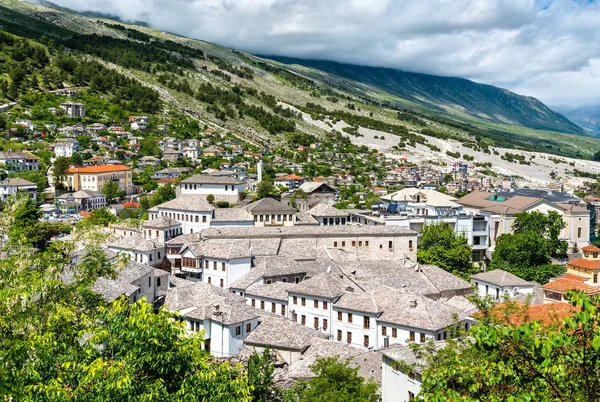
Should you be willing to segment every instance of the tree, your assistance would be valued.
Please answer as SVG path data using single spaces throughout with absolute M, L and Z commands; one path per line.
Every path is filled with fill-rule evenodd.
M 526 280 L 545 283 L 555 276 L 564 272 L 564 267 L 551 265 L 551 258 L 565 256 L 567 249 L 567 243 L 559 240 L 558 236 L 565 225 L 560 215 L 554 211 L 544 214 L 536 211 L 531 213 L 521 213 L 516 215 L 512 234 L 503 234 L 497 240 L 489 269 L 502 269 L 512 273 Z
M 102 194 L 104 194 L 110 202 L 111 202 L 118 197 L 120 189 L 118 183 L 114 181 L 106 181 L 102 189 Z
M 258 354 L 255 350 L 252 354 L 247 364 L 248 384 L 253 387 L 252 396 L 252 401 L 257 402 L 267 402 L 280 400 L 281 394 L 280 390 L 275 386 L 274 379 L 275 375 L 274 373 L 273 356 L 270 350 L 267 348 L 263 350 L 262 354 Z
M 474 272 L 471 256 L 471 248 L 468 244 L 468 240 L 464 234 L 457 235 L 452 227 L 445 223 L 440 222 L 422 226 L 421 235 L 417 256 L 419 263 L 435 265 L 445 270 L 463 278 L 468 279 Z
M 53 173 L 54 185 L 58 188 L 62 189 L 64 186 L 63 184 L 65 179 L 67 170 L 70 168 L 71 162 L 70 158 L 62 157 L 57 157 L 53 163 Z
M 340 361 L 338 357 L 331 357 L 325 358 L 317 357 L 315 363 L 311 366 L 311 370 L 316 376 L 308 381 L 300 381 L 294 387 L 286 396 L 286 401 L 309 402 L 374 402 L 379 401 L 378 386 L 372 379 L 366 380 L 358 375 L 358 367 L 353 368 L 349 366 L 349 361 Z
M 215 196 L 212 194 L 208 194 L 206 198 L 207 202 L 211 204 L 215 201 Z
M 471 329 L 469 338 L 448 341 L 446 348 L 437 349 L 431 344 L 422 349 L 416 344 L 415 351 L 424 359 L 423 382 L 419 397 L 427 401 L 600 401 L 600 378 L 597 374 L 597 369 L 600 365 L 600 302 L 581 293 L 569 292 L 567 296 L 573 308 L 571 315 L 563 319 L 550 316 L 548 321 L 543 323 L 527 319 L 527 309 L 521 311 L 513 304 L 508 304 L 495 314 L 484 310 L 480 318 L 481 323 Z M 524 319 L 524 324 L 513 324 L 506 318 L 515 315 Z
M 107 226 L 111 223 L 115 222 L 117 220 L 116 216 L 111 213 L 105 208 L 100 208 L 92 211 L 89 216 L 86 220 L 90 223 L 94 225 L 101 226 Z
M 597 151 L 593 154 L 592 159 L 594 161 L 600 161 L 600 151 Z
M 258 184 L 256 190 L 257 198 L 260 199 L 267 197 L 276 197 L 278 194 L 274 186 L 271 182 L 267 180 L 264 180 L 259 183 Z
M 290 203 L 294 208 L 298 208 L 299 206 L 299 200 L 305 201 L 308 197 L 308 195 L 301 189 L 299 188 L 295 190 L 290 199 Z
M 77 166 L 81 166 L 83 163 L 83 159 L 81 154 L 76 152 L 77 153 L 73 153 L 71 157 L 71 164 Z
M 153 156 L 158 158 L 162 158 L 162 152 L 158 143 L 159 142 L 149 139 L 145 139 L 140 142 L 140 148 L 138 154 L 140 156 Z

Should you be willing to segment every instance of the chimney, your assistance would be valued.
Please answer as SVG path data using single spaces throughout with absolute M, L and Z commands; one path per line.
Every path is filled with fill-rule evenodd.
M 410 308 L 416 308 L 417 306 L 417 301 L 416 299 L 414 300 L 410 300 Z

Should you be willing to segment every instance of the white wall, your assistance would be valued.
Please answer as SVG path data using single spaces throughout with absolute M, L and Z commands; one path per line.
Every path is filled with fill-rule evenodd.
M 504 287 L 495 285 L 484 281 L 474 279 L 470 281 L 477 287 L 477 292 L 480 297 L 485 297 L 486 294 L 492 296 L 495 300 L 498 293 L 499 297 L 498 300 L 501 300 L 505 295 L 504 290 L 508 291 L 508 295 L 511 299 L 516 296 L 513 292 L 514 286 Z M 533 294 L 533 285 L 531 286 L 521 286 L 515 287 L 519 290 L 517 294 Z
M 300 324 L 302 315 L 306 316 L 305 326 L 311 328 L 315 329 L 314 321 L 316 317 L 318 320 L 318 327 L 323 333 L 331 334 L 332 322 L 332 304 L 333 300 L 324 298 L 319 298 L 297 294 L 289 292 L 288 305 L 290 312 L 294 309 L 296 316 L 296 322 Z M 327 330 L 323 329 L 324 321 L 322 320 L 327 320 Z M 293 297 L 297 296 L 297 304 L 293 303 Z M 305 306 L 302 306 L 302 298 L 306 298 Z M 323 309 L 323 302 L 327 302 L 327 308 Z M 319 305 L 316 309 L 314 306 L 315 299 Z M 293 313 L 288 313 L 290 318 L 293 319 Z
M 274 312 L 272 311 L 273 305 L 275 305 L 275 314 L 281 315 L 288 318 L 289 311 L 288 307 L 288 303 L 278 300 L 246 294 L 245 296 L 247 304 L 254 307 L 258 309 L 262 309 L 262 305 L 261 302 L 264 302 L 264 311 Z M 284 310 L 285 314 L 282 314 L 282 310 Z M 252 304 L 254 299 L 254 305 Z
M 331 334 L 333 335 L 334 340 L 338 340 L 338 330 L 342 330 L 342 335 L 341 342 L 347 343 L 347 333 L 352 332 L 352 341 L 350 345 L 361 348 L 365 348 L 364 341 L 364 337 L 365 335 L 369 337 L 369 343 L 367 347 L 378 347 L 377 342 L 377 326 L 376 317 L 374 314 L 370 314 L 342 309 L 335 307 L 332 316 L 333 322 Z M 369 329 L 364 329 L 364 317 L 369 317 Z M 352 323 L 348 323 L 348 314 L 352 314 Z M 342 320 L 338 321 L 338 312 L 342 312 Z
M 212 211 L 196 211 L 192 212 L 173 209 L 160 208 L 158 212 L 151 213 L 149 217 L 150 220 L 158 218 L 160 216 L 168 216 L 181 224 L 183 234 L 187 234 L 200 232 L 202 230 L 210 227 L 212 218 Z M 198 222 L 195 221 L 197 217 Z
M 230 184 L 184 184 L 180 184 L 181 194 L 193 194 L 206 195 L 211 194 L 215 196 L 219 195 L 224 196 L 238 196 L 239 193 L 245 191 L 244 184 L 238 184 L 234 185 Z
M 382 372 L 382 384 L 381 388 L 382 402 L 402 402 L 409 401 L 409 390 L 415 397 L 420 392 L 421 384 L 419 375 L 417 374 L 415 379 L 411 379 L 405 374 L 399 371 L 393 369 L 394 361 L 384 355 L 383 359 Z

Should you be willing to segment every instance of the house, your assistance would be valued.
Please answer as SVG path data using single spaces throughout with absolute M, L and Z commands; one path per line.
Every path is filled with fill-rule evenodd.
M 461 210 L 461 206 L 457 203 L 455 198 L 434 190 L 411 188 L 406 188 L 399 191 L 381 197 L 381 199 L 388 207 L 388 211 L 396 213 L 406 213 L 407 215 L 424 216 L 445 216 L 458 214 Z
M 146 221 L 142 225 L 142 236 L 147 240 L 154 240 L 163 244 L 172 239 L 182 234 L 181 223 L 165 215 L 162 215 L 155 219 Z
M 304 180 L 302 177 L 295 175 L 292 174 L 280 176 L 275 178 L 274 183 L 275 186 L 282 186 L 287 188 L 287 190 L 291 190 L 300 187 Z
M 68 101 L 61 104 L 60 103 L 60 108 L 64 109 L 66 115 L 72 118 L 85 117 L 85 105 L 80 103 L 76 103 L 69 101 Z
M 76 211 L 86 211 L 88 212 L 97 209 L 107 207 L 107 200 L 105 195 L 97 191 L 85 190 L 81 190 L 76 192 L 64 194 L 56 198 L 58 206 L 74 206 Z
M 15 121 L 15 124 L 23 127 L 29 130 L 35 130 L 37 127 L 37 125 L 31 122 L 33 121 L 29 120 L 20 119 Z
M 3 169 L 9 173 L 15 172 L 26 171 L 35 171 L 39 170 L 40 164 L 39 159 L 34 156 L 19 152 L 5 151 L 0 151 L 0 165 L 4 165 Z
M 296 209 L 272 198 L 267 197 L 251 203 L 244 208 L 250 213 L 254 222 L 254 226 L 293 226 L 295 222 Z
M 177 162 L 183 158 L 183 153 L 180 151 L 170 149 L 166 151 L 163 154 L 162 160 L 171 163 Z
M 77 152 L 79 144 L 77 140 L 70 138 L 63 138 L 55 140 L 54 148 L 54 152 L 56 157 L 62 157 L 71 158 L 73 154 Z
M 148 127 L 149 123 L 149 118 L 146 116 L 129 116 L 129 121 L 131 125 L 131 129 L 134 130 L 144 130 Z
M 407 402 L 415 400 L 421 389 L 422 379 L 422 375 L 425 363 L 423 357 L 418 355 L 409 345 L 396 344 L 381 350 L 383 356 L 382 363 L 382 371 L 381 394 L 382 402 Z M 444 346 L 444 341 L 436 342 L 436 348 L 440 348 Z
M 349 213 L 337 209 L 331 206 L 323 204 L 318 204 L 306 212 L 313 217 L 318 221 L 319 225 L 331 226 L 332 225 L 346 225 L 349 221 Z
M 218 157 L 223 156 L 224 152 L 224 149 L 220 147 L 214 146 L 208 146 L 202 150 L 202 155 L 206 157 Z
M 545 298 L 545 302 L 550 303 L 558 301 L 566 301 L 566 292 L 570 290 L 575 290 L 582 291 L 589 295 L 596 295 L 600 294 L 600 283 L 598 277 L 600 273 L 600 248 L 593 245 L 589 245 L 582 248 L 583 256 L 567 262 L 567 271 L 564 275 L 550 281 L 543 286 Z
M 194 171 L 190 168 L 182 167 L 178 167 L 174 168 L 167 168 L 157 171 L 151 178 L 157 180 L 162 179 L 173 179 L 178 177 L 184 174 L 188 174 Z
M 107 249 L 118 254 L 127 256 L 129 260 L 150 266 L 157 267 L 162 265 L 165 257 L 165 246 L 156 240 L 148 240 L 138 233 L 134 233 L 133 235 L 121 237 L 115 240 L 110 240 L 107 244 Z
M 187 195 L 181 195 L 172 200 L 166 202 L 153 207 L 149 211 L 149 222 L 163 217 L 167 217 L 173 219 L 181 224 L 181 230 L 182 234 L 196 233 L 202 230 L 210 227 L 214 208 L 206 201 L 206 197 L 201 195 L 185 194 Z
M 212 175 L 203 174 L 196 175 L 181 181 L 178 187 L 182 195 L 203 195 L 205 199 L 207 195 L 212 194 L 216 201 L 226 201 L 230 203 L 237 203 L 245 194 L 245 187 L 244 182 L 230 176 L 222 175 Z
M 471 283 L 475 286 L 477 294 L 481 297 L 490 296 L 496 301 L 500 301 L 505 297 L 513 298 L 521 294 L 533 294 L 534 290 L 534 283 L 522 279 L 510 273 L 500 269 L 475 274 L 471 276 Z
M 7 179 L 0 181 L 0 197 L 2 201 L 6 201 L 9 198 L 17 194 L 25 194 L 29 196 L 34 200 L 37 200 L 37 184 L 33 183 L 22 178 L 7 178 Z
M 124 191 L 128 194 L 132 194 L 134 190 L 132 179 L 132 171 L 128 166 L 122 165 L 106 165 L 102 166 L 72 167 L 66 171 L 66 185 L 76 191 L 83 190 L 89 190 L 97 192 L 101 192 L 106 182 L 113 182 L 118 184 L 119 189 Z

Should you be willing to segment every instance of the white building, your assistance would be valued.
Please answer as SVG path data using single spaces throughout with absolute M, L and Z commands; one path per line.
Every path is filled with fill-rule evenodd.
M 471 276 L 471 282 L 476 288 L 477 294 L 481 297 L 490 296 L 497 301 L 501 301 L 505 297 L 513 298 L 521 294 L 534 294 L 534 283 L 526 281 L 504 270 L 499 269 L 480 273 Z
M 407 402 L 415 400 L 421 389 L 423 365 L 422 359 L 419 359 L 408 345 L 394 345 L 381 351 L 383 355 L 381 392 L 382 402 Z
M 264 198 L 247 205 L 245 208 L 250 214 L 254 222 L 254 226 L 294 226 L 295 223 L 296 209 L 272 198 Z
M 66 115 L 72 118 L 81 117 L 85 117 L 85 105 L 80 103 L 76 103 L 69 101 L 60 104 L 60 107 L 64 110 Z
M 196 175 L 184 180 L 179 184 L 179 188 L 182 195 L 202 195 L 205 199 L 207 195 L 211 194 L 215 197 L 215 201 L 226 201 L 230 203 L 235 203 L 239 202 L 240 198 L 244 193 L 245 187 L 244 182 L 229 176 L 211 175 Z
M 4 201 L 13 196 L 17 194 L 25 194 L 29 196 L 35 200 L 37 200 L 37 184 L 33 183 L 21 178 L 8 178 L 0 182 L 0 198 Z
M 388 205 L 387 210 L 393 213 L 404 214 L 408 216 L 446 216 L 458 214 L 462 208 L 456 201 L 456 199 L 452 197 L 434 190 L 411 188 L 404 189 L 381 197 L 381 200 Z
M 79 144 L 77 140 L 69 138 L 64 138 L 56 140 L 54 147 L 54 152 L 56 157 L 65 157 L 70 158 L 73 154 L 77 152 Z
M 0 151 L 0 165 L 4 165 L 3 169 L 10 173 L 12 172 L 27 171 L 34 171 L 39 170 L 40 163 L 37 157 L 19 152 L 4 151 Z
M 183 234 L 196 233 L 202 230 L 210 227 L 214 208 L 206 201 L 206 197 L 201 195 L 181 195 L 174 199 L 154 207 L 149 210 L 149 221 L 157 219 L 162 216 L 168 217 L 180 223 Z
M 57 198 L 57 205 L 72 206 L 78 211 L 86 211 L 88 212 L 97 209 L 106 207 L 107 203 L 106 196 L 100 192 L 88 190 L 81 190 L 76 192 L 64 194 Z
M 137 232 L 131 236 L 127 236 L 108 242 L 107 245 L 108 250 L 112 251 L 118 254 L 126 255 L 130 261 L 138 262 L 138 263 L 154 267 L 161 266 L 165 257 L 165 246 L 155 240 L 147 240 Z

